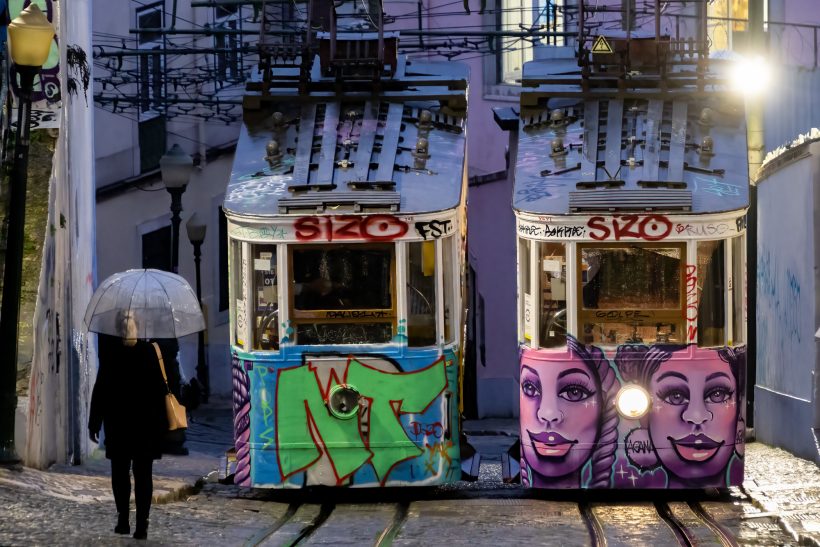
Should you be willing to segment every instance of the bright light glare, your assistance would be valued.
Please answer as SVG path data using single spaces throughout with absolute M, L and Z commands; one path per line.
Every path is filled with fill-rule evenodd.
M 650 402 L 650 397 L 646 390 L 639 386 L 633 384 L 624 386 L 618 393 L 616 400 L 616 406 L 619 413 L 625 417 L 632 419 L 639 418 L 645 414 L 649 410 Z
M 735 62 L 730 70 L 730 77 L 732 89 L 747 96 L 755 96 L 760 94 L 766 90 L 771 80 L 771 68 L 764 58 L 759 56 L 752 58 L 744 58 Z

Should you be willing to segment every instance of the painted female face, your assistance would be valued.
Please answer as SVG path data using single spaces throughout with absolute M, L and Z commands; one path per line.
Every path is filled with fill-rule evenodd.
M 523 358 L 520 377 L 521 395 L 521 442 L 523 457 L 533 471 L 545 477 L 560 477 L 579 470 L 590 456 L 596 442 L 601 404 L 600 389 L 592 372 L 583 360 L 572 354 L 571 360 L 547 361 Z
M 712 359 L 678 361 L 671 359 L 663 363 L 652 377 L 650 387 L 653 403 L 649 418 L 649 433 L 659 458 L 666 469 L 683 480 L 713 477 L 724 470 L 734 450 L 734 440 L 737 423 L 737 405 L 736 401 L 737 381 L 732 373 L 729 365 L 712 352 Z

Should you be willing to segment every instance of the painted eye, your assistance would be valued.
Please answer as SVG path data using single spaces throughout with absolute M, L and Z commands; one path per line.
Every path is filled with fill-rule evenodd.
M 527 398 L 532 398 L 536 397 L 540 395 L 540 388 L 536 384 L 529 380 L 525 380 L 522 384 L 522 391 Z
M 570 385 L 563 388 L 558 394 L 558 396 L 568 401 L 573 402 L 583 401 L 591 397 L 594 393 L 584 386 L 578 385 Z
M 717 387 L 708 391 L 705 398 L 706 402 L 713 403 L 722 403 L 730 399 L 733 394 L 732 391 L 724 387 Z
M 683 405 L 688 403 L 689 399 L 688 394 L 681 390 L 673 389 L 659 394 L 660 398 L 667 403 L 673 405 Z

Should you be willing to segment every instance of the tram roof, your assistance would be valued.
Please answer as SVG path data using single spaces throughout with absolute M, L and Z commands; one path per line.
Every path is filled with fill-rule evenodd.
M 699 83 L 694 72 L 676 71 L 669 75 L 669 85 L 665 88 L 646 79 L 627 88 L 609 85 L 613 75 L 594 75 L 584 85 L 576 60 L 557 59 L 524 64 L 513 203 L 515 211 L 554 215 L 632 212 L 716 213 L 746 208 L 749 202 L 746 133 L 743 102 L 726 92 L 719 74 L 711 73 Z
M 289 214 L 348 212 L 391 212 L 415 214 L 453 209 L 461 203 L 465 157 L 466 96 L 468 68 L 460 63 L 418 62 L 399 56 L 394 74 L 377 82 L 342 81 L 322 75 L 317 57 L 307 89 L 300 90 L 292 68 L 274 70 L 274 78 L 280 78 L 266 94 L 258 90 L 262 75 L 257 74 L 249 83 L 245 98 L 244 117 L 224 205 L 226 212 L 245 217 L 267 217 Z M 323 130 L 329 125 L 333 127 L 332 133 Z M 427 153 L 421 140 L 427 139 Z

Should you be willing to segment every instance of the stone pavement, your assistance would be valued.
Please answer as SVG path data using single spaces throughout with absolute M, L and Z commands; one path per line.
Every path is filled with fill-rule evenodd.
M 798 544 L 820 546 L 820 467 L 811 462 L 797 458 L 784 451 L 753 442 L 746 445 L 746 480 L 743 490 L 761 511 L 744 516 L 753 524 L 757 518 L 763 527 L 765 521 L 773 516 Z M 189 456 L 165 456 L 154 464 L 155 503 L 161 504 L 188 498 L 205 483 L 215 480 L 222 456 L 231 443 L 231 410 L 227 401 L 216 401 L 194 413 L 188 432 Z M 23 467 L 0 467 L 0 490 L 7 489 L 32 493 L 32 497 L 43 496 L 83 503 L 114 502 L 110 490 L 108 461 L 100 453 L 81 466 L 54 465 L 47 472 Z M 464 429 L 473 445 L 482 453 L 482 468 L 480 482 L 469 484 L 481 498 L 504 496 L 520 486 L 502 484 L 500 474 L 500 454 L 517 439 L 517 423 L 513 420 L 473 420 L 464 422 Z M 473 510 L 479 511 L 482 502 L 475 500 Z M 421 529 L 417 538 L 424 536 Z
M 218 401 L 195 411 L 189 424 L 187 446 L 190 452 L 187 456 L 165 455 L 154 463 L 154 503 L 160 504 L 178 500 L 195 491 L 202 481 L 216 476 L 216 471 L 225 452 L 232 444 L 232 412 L 227 402 Z M 40 493 L 54 497 L 82 503 L 114 500 L 110 485 L 110 465 L 102 450 L 96 450 L 85 463 L 79 466 L 56 464 L 46 471 L 19 466 L 6 467 L 0 466 L 0 488 L 7 486 Z

